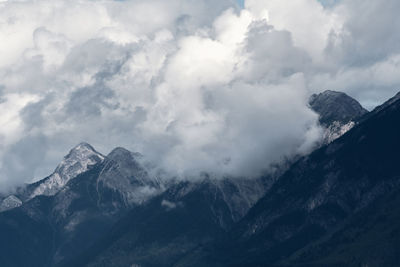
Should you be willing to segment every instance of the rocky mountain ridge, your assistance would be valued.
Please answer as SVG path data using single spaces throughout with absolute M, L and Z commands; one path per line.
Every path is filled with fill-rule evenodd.
M 357 124 L 359 119 L 369 112 L 362 107 L 360 103 L 353 98 L 342 92 L 327 90 L 317 94 L 313 94 L 309 100 L 309 107 L 319 115 L 319 121 L 324 130 L 322 141 L 323 144 L 327 144 L 333 141 L 343 135 Z
M 54 195 L 58 192 L 72 179 L 91 168 L 93 166 L 103 161 L 105 157 L 94 149 L 92 146 L 87 143 L 81 143 L 76 146 L 66 155 L 62 161 L 57 167 L 52 175 L 47 178 L 36 183 L 36 188 L 33 189 L 33 192 L 29 195 L 28 199 L 32 199 L 36 196 L 43 195 L 50 196 Z

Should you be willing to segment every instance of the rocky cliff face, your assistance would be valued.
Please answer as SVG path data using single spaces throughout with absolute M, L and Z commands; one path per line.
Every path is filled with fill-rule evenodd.
M 149 175 L 145 168 L 141 165 L 140 160 L 143 157 L 138 153 L 133 153 L 121 147 L 114 149 L 111 153 L 107 155 L 104 166 L 97 181 L 97 189 L 107 190 L 111 192 L 117 193 L 122 200 L 125 206 L 130 206 L 140 204 L 144 202 L 155 195 L 159 194 L 163 190 L 163 186 L 161 182 L 157 177 Z
M 345 94 L 345 93 L 327 90 L 321 93 L 312 95 L 309 100 L 309 105 L 319 116 L 319 122 L 325 129 L 323 139 L 323 143 L 326 144 L 331 142 L 341 136 L 353 127 L 357 123 L 358 119 L 369 112 L 360 105 L 356 100 Z
M 363 108 L 359 102 L 346 94 L 342 92 L 328 90 L 321 93 L 312 95 L 310 98 L 309 103 L 310 106 L 314 111 L 320 115 L 320 123 L 325 126 L 328 126 L 335 122 L 338 122 L 343 125 L 355 120 L 368 112 L 367 110 Z
M 32 193 L 29 195 L 28 199 L 32 199 L 36 196 L 43 195 L 49 196 L 54 195 L 62 188 L 72 179 L 104 160 L 104 156 L 96 151 L 93 147 L 86 143 L 81 143 L 72 149 L 69 153 L 57 167 L 52 175 L 45 179 L 35 184 L 34 188 L 31 189 Z

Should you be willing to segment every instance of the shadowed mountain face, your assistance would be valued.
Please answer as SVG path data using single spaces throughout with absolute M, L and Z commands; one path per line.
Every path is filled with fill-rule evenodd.
M 280 178 L 269 191 L 250 211 L 244 218 L 226 237 L 207 249 L 201 249 L 181 261 L 181 265 L 250 266 L 399 266 L 400 260 L 397 251 L 400 245 L 399 204 L 400 179 L 399 158 L 396 152 L 400 150 L 400 101 L 393 101 L 389 104 L 384 105 L 373 112 L 366 119 L 343 136 L 332 143 L 299 160 Z
M 179 182 L 169 187 L 166 191 L 142 205 L 133 208 L 128 215 L 113 226 L 112 230 L 87 251 L 73 261 L 67 262 L 64 266 L 172 266 L 183 257 L 194 250 L 218 237 L 222 237 L 248 210 L 263 194 L 270 185 L 268 178 L 251 180 L 232 179 L 216 180 L 205 178 L 204 180 L 195 182 Z

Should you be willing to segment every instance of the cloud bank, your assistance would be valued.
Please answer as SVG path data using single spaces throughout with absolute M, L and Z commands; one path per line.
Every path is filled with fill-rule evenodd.
M 220 176 L 229 175 L 254 176 L 287 157 L 308 152 L 320 137 L 321 131 L 317 123 L 317 115 L 308 108 L 307 101 L 311 93 L 326 89 L 346 91 L 368 107 L 372 107 L 394 93 L 400 82 L 398 72 L 400 59 L 396 29 L 399 19 L 395 11 L 400 9 L 398 1 L 390 0 L 383 5 L 376 0 L 331 1 L 324 3 L 315 0 L 246 0 L 243 10 L 233 1 L 190 0 L 72 1 L 63 0 L 13 1 L 0 2 L 0 141 L 0 187 L 5 188 L 48 175 L 66 152 L 77 143 L 85 140 L 104 153 L 116 146 L 123 146 L 131 150 L 141 152 L 149 162 L 173 175 L 192 178 L 205 171 Z

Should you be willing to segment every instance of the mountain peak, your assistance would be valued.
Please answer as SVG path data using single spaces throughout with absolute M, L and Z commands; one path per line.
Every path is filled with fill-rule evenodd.
M 345 93 L 337 91 L 330 90 L 326 90 L 318 94 L 313 94 L 314 97 L 322 96 L 339 97 L 343 95 L 344 95 L 348 96 Z
M 104 160 L 104 156 L 98 152 L 88 143 L 82 142 L 71 149 L 69 153 L 64 158 L 62 162 L 56 168 L 55 172 L 63 176 L 67 176 L 68 180 L 74 177 L 80 173 L 87 170 L 88 165 L 93 165 Z
M 366 109 L 364 109 L 358 101 L 344 93 L 330 90 L 327 90 L 323 92 L 318 94 L 314 94 L 310 97 L 309 104 L 314 111 L 320 115 L 320 123 L 325 126 L 331 125 L 335 122 L 342 124 L 346 124 L 357 119 L 368 112 Z
M 71 149 L 67 155 L 65 156 L 63 160 L 58 167 L 59 167 L 68 161 L 73 161 L 86 160 L 92 156 L 92 155 L 96 155 L 104 159 L 104 156 L 102 155 L 98 152 L 89 144 L 85 142 L 82 142 L 77 145 Z
M 136 158 L 141 157 L 141 154 L 136 152 L 132 152 L 122 147 L 116 147 L 107 155 L 107 159 L 108 158 L 115 161 L 123 161 L 127 159 L 131 159 L 132 160 Z
M 38 195 L 54 195 L 65 185 L 72 179 L 78 175 L 88 170 L 92 166 L 96 165 L 104 160 L 104 156 L 98 152 L 88 143 L 83 142 L 74 147 L 70 151 L 64 158 L 60 164 L 57 167 L 52 175 L 47 178 L 43 180 L 39 184 L 30 197 L 32 198 Z
M 95 151 L 95 150 L 89 143 L 85 142 L 82 142 L 80 143 L 71 149 L 71 151 L 75 151 L 88 150 Z
M 142 203 L 151 197 L 160 192 L 161 188 L 160 183 L 156 177 L 149 175 L 146 168 L 143 164 L 141 153 L 133 152 L 121 147 L 117 147 L 108 154 L 105 161 L 104 167 L 98 179 L 100 185 L 114 192 L 118 192 L 124 200 L 127 206 Z

